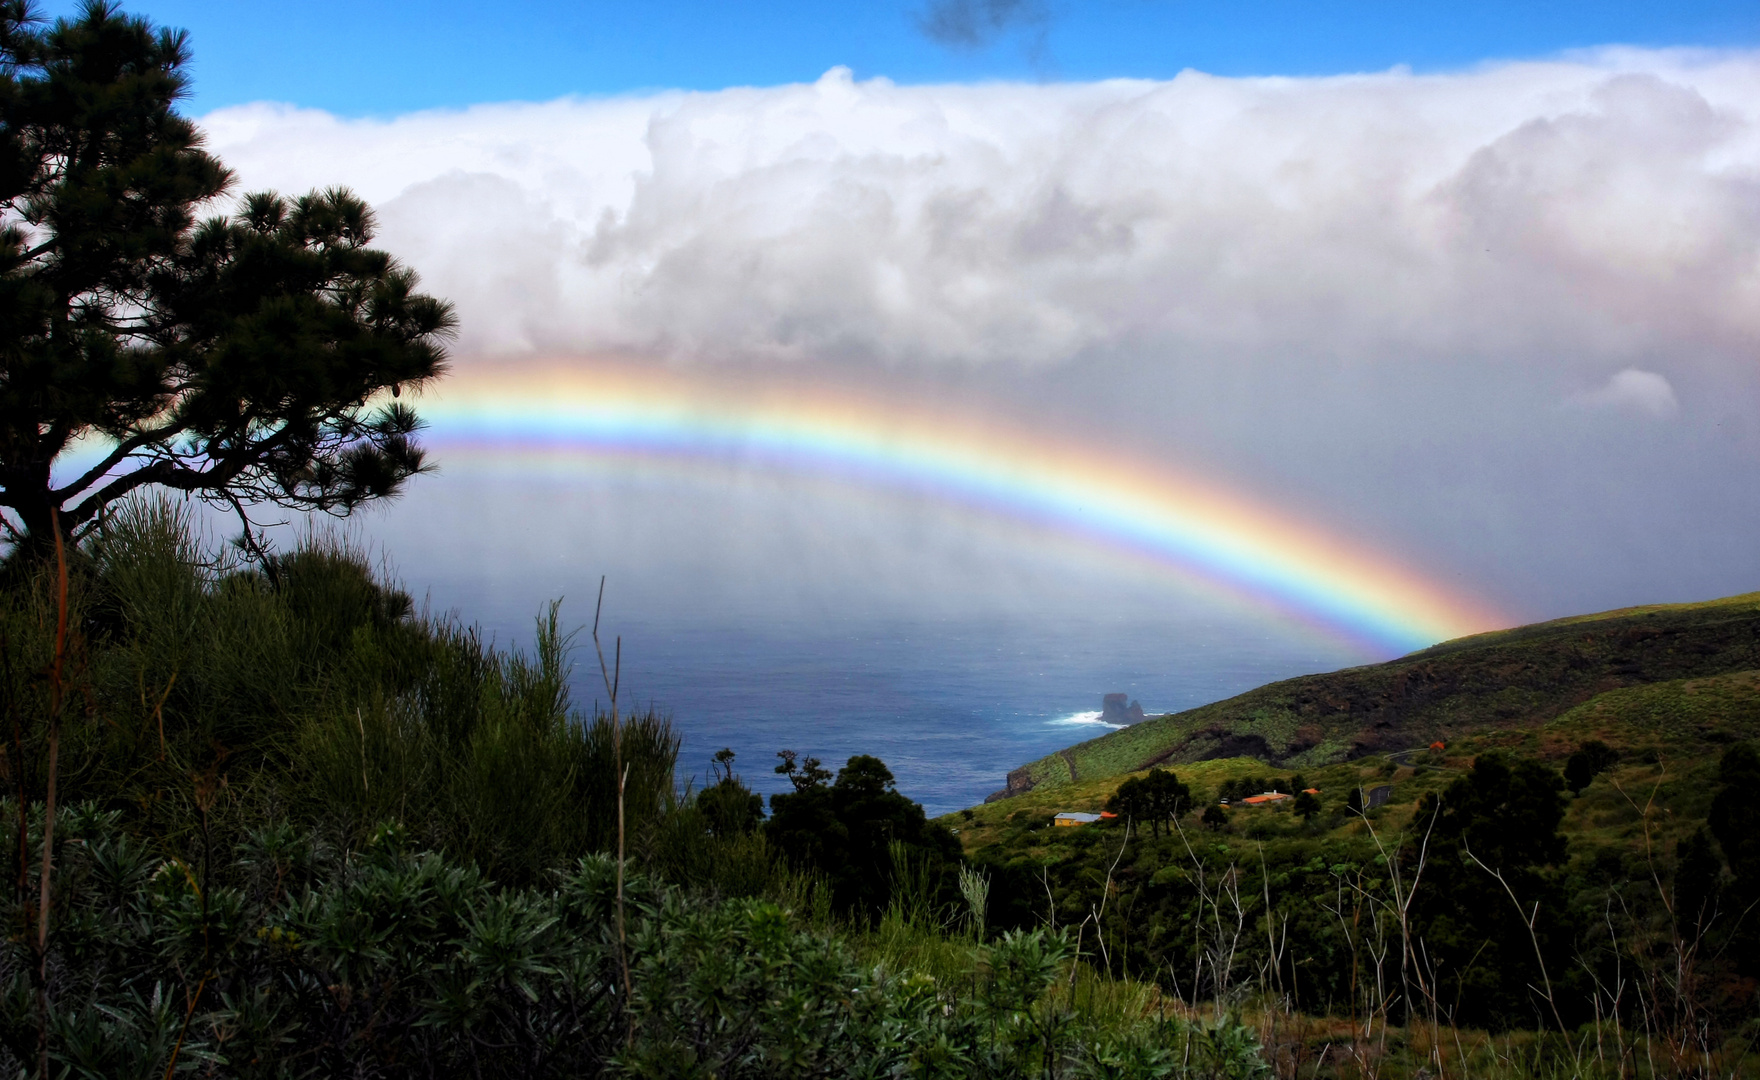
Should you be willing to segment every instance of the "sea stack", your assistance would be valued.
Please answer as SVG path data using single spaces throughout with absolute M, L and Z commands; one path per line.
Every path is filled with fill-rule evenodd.
M 1143 721 L 1146 716 L 1139 702 L 1128 699 L 1128 695 L 1123 693 L 1111 693 L 1104 695 L 1101 719 L 1105 723 L 1119 725 L 1129 725 Z

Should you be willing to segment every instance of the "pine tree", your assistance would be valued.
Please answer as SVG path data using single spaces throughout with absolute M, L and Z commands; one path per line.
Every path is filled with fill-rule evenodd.
M 233 510 L 244 520 L 252 502 L 345 514 L 363 502 L 391 495 L 424 467 L 415 412 L 393 398 L 440 375 L 454 317 L 448 304 L 417 292 L 415 275 L 371 245 L 374 217 L 364 202 L 339 188 L 290 200 L 264 192 L 243 197 L 235 213 L 198 220 L 232 190 L 232 174 L 203 148 L 199 130 L 175 108 L 187 92 L 188 38 L 92 0 L 73 18 L 46 25 L 28 0 L 0 0 L 0 508 L 10 537 L 42 544 L 55 519 L 70 537 L 92 526 L 106 505 L 149 484 L 184 492 Z M 68 453 L 89 440 L 103 455 L 75 473 L 67 468 Z

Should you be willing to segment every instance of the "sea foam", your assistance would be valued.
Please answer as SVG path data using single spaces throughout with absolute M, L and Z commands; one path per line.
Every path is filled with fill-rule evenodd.
M 1127 725 L 1118 725 L 1109 723 L 1101 719 L 1103 713 L 1098 710 L 1092 710 L 1075 713 L 1064 717 L 1053 719 L 1047 722 L 1052 725 L 1067 726 L 1099 726 L 1111 729 L 1117 729 Z

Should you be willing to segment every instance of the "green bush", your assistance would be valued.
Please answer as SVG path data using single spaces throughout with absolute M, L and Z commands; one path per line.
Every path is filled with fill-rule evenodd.
M 232 838 L 276 816 L 309 824 L 343 847 L 363 841 L 378 822 L 394 818 L 422 845 L 471 863 L 499 881 L 531 882 L 558 861 L 616 847 L 617 740 L 608 716 L 584 717 L 568 698 L 570 642 L 555 604 L 539 619 L 531 655 L 492 648 L 472 628 L 415 611 L 408 595 L 379 581 L 363 554 L 319 534 L 257 569 L 204 552 L 182 507 L 161 499 L 124 504 L 84 548 L 69 553 L 68 632 L 62 669 L 58 779 L 61 799 L 83 799 L 119 812 L 124 826 L 157 838 L 185 857 L 210 831 Z M 37 804 L 46 792 L 52 661 L 59 598 L 56 568 L 15 555 L 0 586 L 0 689 L 17 708 L 20 735 L 9 749 L 11 796 Z M 628 846 L 639 849 L 678 800 L 672 784 L 679 742 L 665 717 L 649 713 L 621 719 Z
M 657 1077 L 887 1076 L 1050 1077 L 1256 1076 L 1257 1042 L 1246 1029 L 1195 1029 L 1147 1018 L 1095 1030 L 1060 995 L 1075 955 L 1069 934 L 1016 930 L 979 949 L 971 977 L 951 983 L 863 961 L 841 937 L 806 930 L 792 912 L 762 899 L 709 900 L 631 873 L 626 880 L 628 981 L 616 932 L 616 862 L 590 855 L 526 888 L 497 885 L 480 870 L 437 853 L 411 850 L 404 830 L 382 826 L 364 847 L 345 854 L 281 824 L 255 830 L 219 865 L 162 858 L 121 830 L 119 814 L 79 806 L 60 814 L 57 869 L 58 919 L 46 960 L 50 1066 L 57 1074 L 120 1078 L 186 1072 L 219 1077 L 566 1077 L 606 1074 Z M 15 937 L 0 944 L 0 1068 L 15 1076 L 36 1060 L 38 1011 L 32 949 Z M 1182 1056 L 1204 1063 L 1202 1072 L 1168 1070 Z

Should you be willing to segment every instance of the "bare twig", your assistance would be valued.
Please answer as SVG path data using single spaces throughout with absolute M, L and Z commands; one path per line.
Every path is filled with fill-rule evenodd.
M 364 719 L 361 708 L 357 705 L 357 726 L 360 732 L 361 744 L 361 768 L 363 784 L 363 795 L 370 798 L 370 790 L 368 779 L 367 737 L 364 728 Z
M 1492 876 L 1505 890 L 1528 932 L 1544 984 L 1543 995 L 1562 1034 L 1569 1034 L 1558 1010 L 1543 953 L 1538 940 L 1536 926 L 1540 903 L 1536 900 L 1531 909 L 1524 913 L 1520 901 L 1500 870 L 1491 868 L 1472 853 L 1463 835 L 1462 840 L 1462 850 L 1471 861 Z
M 1125 820 L 1125 830 L 1119 851 L 1108 870 L 1102 892 L 1099 907 L 1095 909 L 1091 907 L 1091 917 L 1094 921 L 1103 962 L 1108 973 L 1112 971 L 1106 942 L 1103 921 L 1105 908 L 1112 889 L 1113 874 L 1127 847 L 1132 826 L 1132 820 L 1127 816 Z M 1074 976 L 1072 967 L 1072 986 Z
M 625 791 L 627 772 L 621 757 L 621 727 L 618 706 L 621 660 L 621 636 L 616 639 L 614 651 L 614 666 L 608 669 L 598 634 L 606 579 L 602 576 L 596 605 L 592 636 L 610 703 L 612 725 L 614 766 L 617 776 L 617 813 L 618 845 L 616 871 L 616 916 L 626 1019 L 626 1045 L 633 1045 L 634 1015 L 631 997 L 633 993 L 628 958 L 624 888 L 626 867 L 625 822 Z

